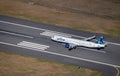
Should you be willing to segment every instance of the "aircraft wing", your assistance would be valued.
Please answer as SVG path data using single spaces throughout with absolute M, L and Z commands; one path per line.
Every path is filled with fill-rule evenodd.
M 91 36 L 93 37 L 89 37 L 82 40 L 89 41 L 96 38 L 96 36 Z

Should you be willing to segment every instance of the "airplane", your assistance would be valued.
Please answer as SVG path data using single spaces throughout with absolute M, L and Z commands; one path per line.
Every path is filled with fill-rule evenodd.
M 107 44 L 104 43 L 104 36 L 101 36 L 98 41 L 94 42 L 89 41 L 96 38 L 96 36 L 94 36 L 87 38 L 79 40 L 79 39 L 72 38 L 66 37 L 55 35 L 52 37 L 51 36 L 51 40 L 54 41 L 62 43 L 65 43 L 65 48 L 68 48 L 68 50 L 76 49 L 76 47 L 81 47 L 94 48 L 99 50 L 104 48 L 104 46 L 105 48 Z

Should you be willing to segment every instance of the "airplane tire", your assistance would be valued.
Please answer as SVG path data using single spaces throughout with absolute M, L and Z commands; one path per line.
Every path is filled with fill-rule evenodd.
M 72 48 L 68 49 L 70 51 L 73 49 L 70 49 Z

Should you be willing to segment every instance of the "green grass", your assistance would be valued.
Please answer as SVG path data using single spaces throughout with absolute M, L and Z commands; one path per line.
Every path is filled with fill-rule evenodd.
M 109 0 L 115 3 L 120 4 L 120 0 Z
M 107 35 L 119 38 L 120 36 L 120 28 L 119 30 L 120 26 L 116 26 L 118 27 L 115 27 L 111 29 L 106 29 Z M 116 34 L 116 32 L 117 32 L 117 33 Z
M 12 54 L 7 52 L 0 52 L 0 76 L 85 76 L 83 75 L 88 76 L 101 76 L 102 72 L 98 71 L 85 68 L 81 67 L 82 68 L 78 68 L 78 66 L 71 65 L 55 62 L 42 59 L 34 58 L 26 56 Z

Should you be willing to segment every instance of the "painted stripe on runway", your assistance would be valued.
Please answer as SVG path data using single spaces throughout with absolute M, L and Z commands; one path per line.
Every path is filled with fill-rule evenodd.
M 1 33 L 9 34 L 12 35 L 24 37 L 30 38 L 34 39 L 32 38 L 34 37 L 25 35 L 15 33 L 4 31 L 2 31 L 0 30 Z
M 31 49 L 42 50 L 44 50 L 50 47 L 50 46 L 45 45 L 36 43 L 34 43 L 26 41 L 21 41 L 23 42 L 20 42 L 16 45 L 20 45 L 19 46 Z
M 48 31 L 52 31 L 50 30 L 39 28 L 26 25 L 14 23 L 5 21 L 0 21 L 2 23 L 10 24 L 23 27 L 29 28 L 37 30 Z M 64 34 L 73 36 L 74 37 L 86 38 L 86 37 L 74 35 L 65 33 Z M 107 43 L 120 46 L 120 44 L 119 43 L 115 43 L 106 41 Z M 61 33 L 63 32 L 59 32 L 57 33 Z M 56 32 L 58 31 L 53 31 Z
M 120 46 L 120 44 L 119 43 L 115 43 L 106 41 L 106 43 L 116 45 Z
M 96 52 L 102 53 L 106 53 L 106 51 L 104 51 L 93 49 L 82 47 L 79 48 L 85 49 Z
M 42 35 L 50 37 L 53 37 L 55 35 L 67 37 L 73 37 L 70 35 L 66 34 L 53 31 L 46 31 L 39 34 Z
M 113 66 L 111 67 L 115 66 L 119 68 L 120 68 L 120 65 L 111 64 L 98 61 L 86 59 L 85 58 L 81 58 L 68 55 L 57 53 L 52 52 L 48 51 L 39 50 L 32 48 L 27 48 L 22 46 L 9 43 L 1 42 L 0 43 L 0 44 L 9 45 L 10 46 L 19 47 L 27 49 L 29 49 L 42 52 L 51 54 L 61 56 L 70 58 L 74 59 L 81 60 L 94 63 L 99 64 L 110 66 Z
M 25 25 L 21 24 L 14 23 L 5 21 L 0 21 L 2 23 L 4 23 L 14 25 L 18 26 L 23 27 L 29 28 L 37 30 L 43 30 L 44 32 L 45 29 L 38 28 Z

